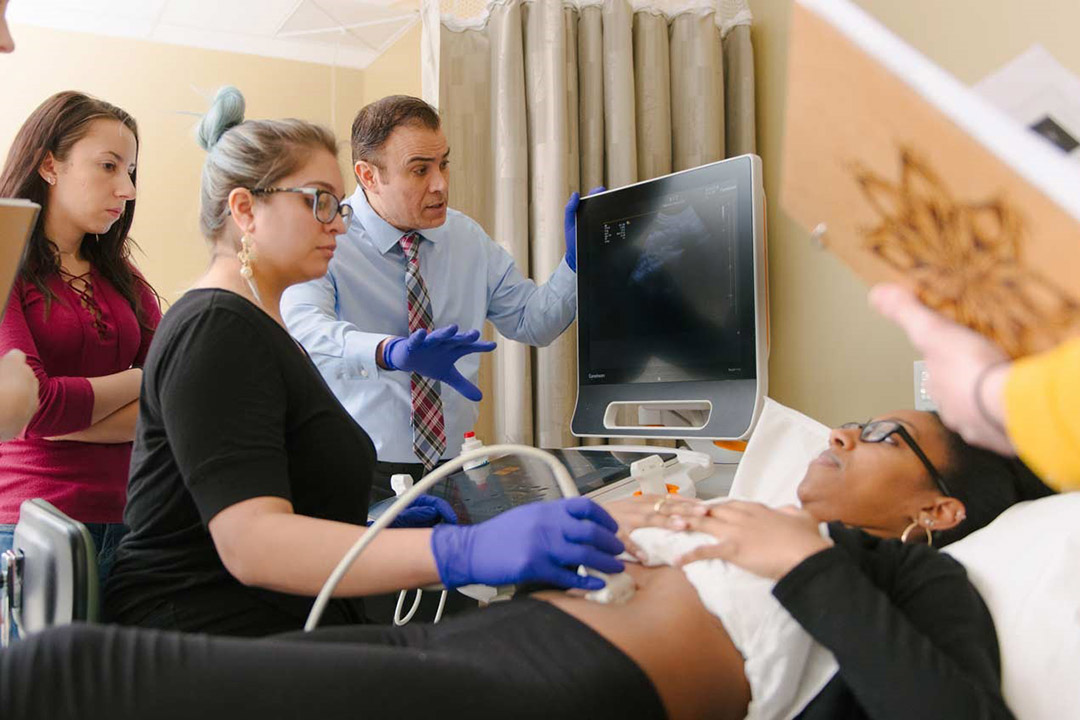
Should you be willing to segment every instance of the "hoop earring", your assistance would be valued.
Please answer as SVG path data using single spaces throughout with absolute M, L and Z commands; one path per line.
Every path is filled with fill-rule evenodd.
M 907 543 L 911 535 L 917 528 L 921 528 L 925 532 L 926 538 L 926 544 L 929 548 L 933 546 L 933 538 L 931 528 L 933 521 L 929 519 L 925 524 L 921 524 L 914 520 L 904 529 L 900 538 L 902 543 Z
M 240 238 L 241 250 L 236 254 L 241 264 L 240 273 L 244 279 L 250 281 L 253 276 L 252 264 L 256 259 L 256 254 L 253 246 L 254 242 L 249 237 L 246 233 Z

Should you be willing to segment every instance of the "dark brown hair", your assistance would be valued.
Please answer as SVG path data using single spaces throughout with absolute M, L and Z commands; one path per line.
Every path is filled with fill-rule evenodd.
M 27 199 L 40 205 L 42 209 L 32 235 L 19 277 L 37 286 L 49 303 L 55 296 L 46 284 L 47 277 L 60 271 L 58 248 L 44 233 L 45 219 L 48 212 L 48 185 L 38 171 L 50 152 L 59 163 L 66 160 L 75 144 L 87 134 L 94 119 L 118 120 L 134 134 L 138 148 L 138 134 L 136 122 L 127 112 L 111 104 L 76 91 L 64 91 L 50 97 L 31 113 L 18 132 L 11 146 L 0 177 L 0 196 Z M 156 294 L 150 286 L 133 268 L 130 259 L 133 242 L 128 235 L 134 214 L 135 203 L 133 199 L 127 202 L 124 212 L 108 231 L 89 240 L 85 236 L 80 250 L 91 265 L 117 289 L 133 309 L 141 327 L 149 329 L 136 286 L 140 282 Z M 132 184 L 136 184 L 136 174 L 131 173 Z
M 944 467 L 939 468 L 952 494 L 965 505 L 966 519 L 953 528 L 934 532 L 934 544 L 939 547 L 952 543 L 987 525 L 1008 508 L 1019 502 L 1047 496 L 1054 492 L 1039 480 L 1019 459 L 1004 457 L 966 443 L 961 436 L 941 423 L 940 417 L 935 411 L 934 416 L 938 421 L 946 443 L 948 458 Z
M 354 164 L 361 160 L 382 168 L 379 157 L 379 151 L 395 128 L 409 124 L 419 125 L 436 131 L 442 126 L 438 111 L 420 98 L 404 95 L 393 95 L 382 98 L 363 107 L 358 113 L 352 125 L 351 139 L 352 159 Z

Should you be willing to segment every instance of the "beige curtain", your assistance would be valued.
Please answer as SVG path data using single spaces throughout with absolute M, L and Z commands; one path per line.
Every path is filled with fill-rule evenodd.
M 452 156 L 450 205 L 474 218 L 512 255 L 523 273 L 543 283 L 564 256 L 563 211 L 569 194 L 602 185 L 613 188 L 755 150 L 753 53 L 750 38 L 750 15 L 744 0 L 588 1 L 530 0 L 424 0 L 422 53 L 425 98 L 440 109 Z M 487 443 L 516 442 L 551 448 L 577 445 L 569 430 L 576 394 L 576 327 L 572 327 L 550 347 L 535 349 L 505 340 L 481 370 L 484 395 L 477 432 Z

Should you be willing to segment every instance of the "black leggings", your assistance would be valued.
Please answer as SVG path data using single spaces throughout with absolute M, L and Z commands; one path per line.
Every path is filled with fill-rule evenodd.
M 43 632 L 0 652 L 0 718 L 6 720 L 79 718 L 181 720 L 238 720 L 242 718 L 350 718 L 456 717 L 473 712 L 479 717 L 545 718 L 558 717 L 663 718 L 663 707 L 650 681 L 629 658 L 586 626 L 546 603 L 523 598 L 451 619 L 440 624 L 400 628 L 365 626 L 341 627 L 256 640 L 222 638 L 110 626 L 79 625 Z

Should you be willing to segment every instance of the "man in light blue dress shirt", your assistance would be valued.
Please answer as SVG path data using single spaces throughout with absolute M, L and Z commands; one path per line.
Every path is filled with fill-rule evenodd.
M 395 349 L 387 344 L 410 334 L 406 295 L 406 259 L 400 243 L 404 235 L 419 233 L 419 268 L 430 295 L 433 329 L 455 324 L 463 331 L 478 329 L 489 319 L 504 337 L 540 347 L 551 343 L 570 325 L 577 309 L 572 227 L 568 227 L 568 255 L 543 286 L 523 277 L 508 254 L 472 219 L 447 207 L 449 150 L 435 110 L 418 98 L 390 96 L 362 108 L 353 125 L 352 152 L 358 187 L 348 202 L 355 209 L 324 278 L 290 288 L 281 300 L 284 318 L 292 335 L 305 347 L 342 404 L 375 441 L 379 462 L 373 499 L 389 496 L 389 474 L 405 471 L 419 478 L 424 468 L 414 449 L 409 372 L 386 369 Z M 477 404 L 444 382 L 438 384 L 445 418 L 446 459 L 459 453 L 464 432 L 472 429 L 478 414 Z M 477 379 L 481 356 L 471 351 L 461 356 L 441 355 L 444 372 L 460 371 L 468 392 Z M 578 200 L 575 193 L 567 210 L 571 219 Z M 484 351 L 483 342 L 469 348 Z

